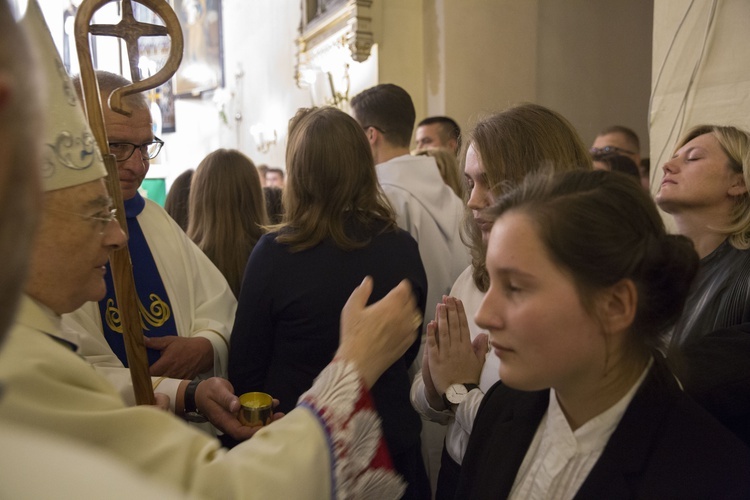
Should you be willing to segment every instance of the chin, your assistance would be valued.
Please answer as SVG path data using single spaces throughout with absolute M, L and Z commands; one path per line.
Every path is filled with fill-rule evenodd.
M 121 184 L 120 186 L 123 198 L 123 200 L 128 200 L 134 197 L 138 191 L 142 183 L 141 182 L 136 183 L 129 183 L 126 185 Z
M 102 280 L 101 284 L 96 286 L 92 286 L 90 290 L 85 299 L 86 302 L 90 301 L 97 302 L 105 297 L 106 293 L 106 286 L 103 280 Z
M 671 213 L 675 204 L 668 197 L 662 196 L 660 191 L 654 195 L 654 201 L 658 207 L 662 210 L 667 213 Z
M 504 385 L 516 390 L 530 392 L 543 390 L 549 388 L 550 386 L 542 383 L 532 377 L 525 376 L 521 374 L 515 373 L 512 371 L 502 369 L 502 362 L 501 364 L 501 368 L 499 372 L 500 378 Z

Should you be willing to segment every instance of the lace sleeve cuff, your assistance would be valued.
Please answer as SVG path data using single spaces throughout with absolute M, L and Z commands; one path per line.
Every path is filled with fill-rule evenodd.
M 395 472 L 382 435 L 380 419 L 375 409 L 369 393 L 365 388 L 353 364 L 334 360 L 317 378 L 312 388 L 300 397 L 299 405 L 306 407 L 318 418 L 327 435 L 331 461 L 331 483 L 334 498 L 400 498 L 405 488 L 405 483 Z

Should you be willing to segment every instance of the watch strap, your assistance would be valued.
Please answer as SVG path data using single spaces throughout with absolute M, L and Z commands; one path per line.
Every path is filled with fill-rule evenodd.
M 196 378 L 189 383 L 185 391 L 184 398 L 184 414 L 193 413 L 198 413 L 195 399 L 195 395 L 198 385 L 203 381 Z

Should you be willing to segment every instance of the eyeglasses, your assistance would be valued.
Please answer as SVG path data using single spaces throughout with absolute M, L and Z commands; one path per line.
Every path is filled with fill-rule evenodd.
M 628 154 L 633 155 L 637 153 L 632 151 L 631 151 L 620 148 L 613 146 L 606 146 L 601 148 L 597 148 L 593 147 L 589 150 L 592 156 L 599 156 L 611 154 Z
M 109 147 L 110 153 L 113 154 L 118 162 L 123 162 L 127 160 L 132 156 L 136 149 L 139 149 L 143 160 L 152 160 L 158 155 L 165 142 L 156 137 L 151 141 L 139 145 L 126 142 L 110 142 Z
M 55 212 L 78 216 L 83 219 L 92 220 L 99 223 L 99 234 L 103 235 L 109 223 L 117 220 L 117 209 L 115 208 L 109 209 L 106 213 L 102 212 L 94 215 L 87 215 L 65 210 L 50 208 L 46 208 L 47 210 Z

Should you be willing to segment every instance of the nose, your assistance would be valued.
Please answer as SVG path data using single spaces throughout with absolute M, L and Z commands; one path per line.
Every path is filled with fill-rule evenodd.
M 677 167 L 676 166 L 673 159 L 666 161 L 662 167 L 662 170 L 666 173 L 674 173 Z
M 488 201 L 488 195 L 487 191 L 484 187 L 477 183 L 471 190 L 469 198 L 467 204 L 468 208 L 475 210 L 481 210 L 488 207 L 490 204 Z
M 490 287 L 482 301 L 479 308 L 476 313 L 474 319 L 477 326 L 489 332 L 490 337 L 492 337 L 492 332 L 503 328 L 504 324 L 500 312 L 500 304 L 492 287 Z
M 130 157 L 125 161 L 120 163 L 120 168 L 128 169 L 138 175 L 145 175 L 147 169 L 149 164 L 149 160 L 143 153 L 141 149 L 136 149 Z
M 103 235 L 104 235 L 103 245 L 109 248 L 110 252 L 123 248 L 127 243 L 128 237 L 122 229 L 118 220 L 116 219 L 109 222 L 106 227 Z

